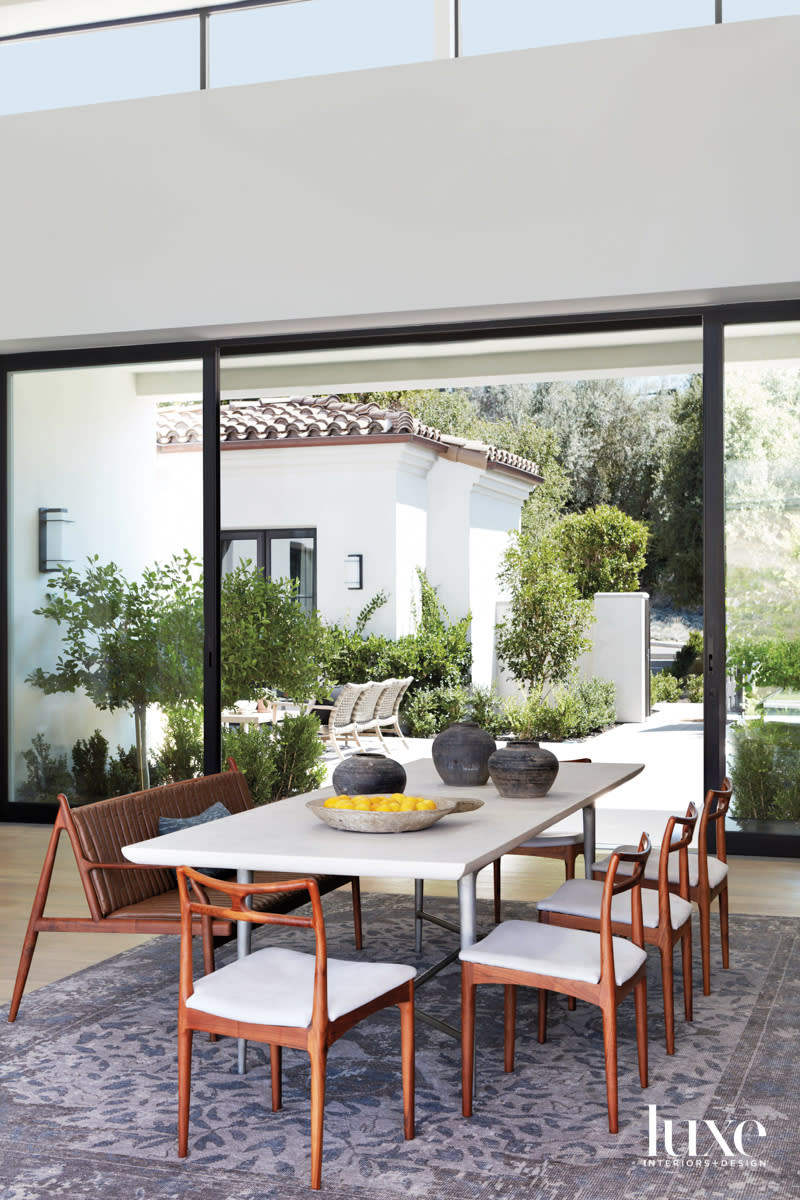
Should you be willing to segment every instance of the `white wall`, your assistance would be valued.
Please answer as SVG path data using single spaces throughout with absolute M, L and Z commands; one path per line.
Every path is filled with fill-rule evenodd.
M 649 678 L 648 655 L 650 631 L 649 626 L 649 597 L 647 593 L 597 593 L 594 597 L 595 624 L 591 627 L 592 649 L 578 659 L 578 673 L 581 678 L 597 677 L 614 683 L 616 694 L 616 715 L 619 722 L 642 722 L 649 713 Z
M 584 311 L 674 302 L 799 295 L 800 243 L 795 235 L 800 107 L 799 16 L 656 34 L 0 118 L 0 153 L 5 183 L 0 196 L 0 348 L 142 338 L 157 330 L 170 337 L 325 327 L 453 315 Z

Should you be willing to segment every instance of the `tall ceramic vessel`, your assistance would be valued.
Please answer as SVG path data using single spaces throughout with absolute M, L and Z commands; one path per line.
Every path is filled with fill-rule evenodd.
M 489 776 L 489 758 L 496 749 L 495 740 L 475 722 L 465 721 L 452 724 L 437 735 L 432 744 L 432 757 L 435 768 L 445 783 L 452 786 L 471 786 L 487 784 Z
M 555 755 L 539 746 L 538 741 L 521 739 L 508 742 L 506 747 L 496 750 L 489 759 L 488 767 L 492 780 L 501 796 L 509 797 L 533 797 L 545 795 L 551 788 L 559 770 L 559 762 Z

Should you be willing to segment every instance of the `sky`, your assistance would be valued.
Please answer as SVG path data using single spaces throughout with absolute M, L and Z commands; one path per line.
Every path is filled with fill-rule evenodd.
M 307 0 L 297 3 L 213 15 L 211 19 L 211 86 L 223 86 L 428 60 L 433 57 L 433 0 Z M 196 90 L 199 85 L 199 22 L 192 16 L 171 21 L 0 44 L 0 114 Z M 713 24 L 715 0 L 540 0 L 461 0 L 462 53 L 468 55 Z M 723 0 L 724 21 L 800 14 L 800 0 Z

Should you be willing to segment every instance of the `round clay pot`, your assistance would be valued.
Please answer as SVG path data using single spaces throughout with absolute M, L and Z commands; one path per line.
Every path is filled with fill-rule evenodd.
M 403 766 L 395 760 L 379 752 L 356 752 L 336 766 L 333 772 L 332 783 L 337 794 L 347 794 L 352 795 L 403 792 L 406 782 L 406 772 Z
M 489 777 L 489 757 L 497 749 L 494 739 L 475 722 L 465 721 L 452 724 L 437 735 L 432 744 L 432 758 L 435 768 L 445 784 L 453 786 L 473 786 L 486 784 Z
M 500 795 L 507 797 L 532 797 L 545 795 L 553 785 L 559 769 L 558 759 L 549 751 L 540 747 L 536 740 L 510 740 L 506 747 L 496 750 L 489 759 L 488 767 L 492 780 Z

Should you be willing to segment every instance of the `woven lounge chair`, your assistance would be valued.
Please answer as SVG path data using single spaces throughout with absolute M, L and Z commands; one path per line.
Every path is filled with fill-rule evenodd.
M 377 713 L 377 725 L 381 739 L 380 729 L 391 728 L 401 739 L 405 747 L 408 745 L 399 725 L 399 708 L 410 685 L 413 681 L 413 675 L 400 679 L 390 679 L 386 681 L 386 688 L 379 702 Z
M 320 731 L 323 737 L 330 740 L 339 758 L 344 758 L 338 739 L 344 736 L 345 742 L 351 734 L 360 750 L 363 748 L 358 735 L 358 727 L 354 717 L 355 708 L 358 701 L 367 688 L 375 685 L 347 683 L 342 689 L 331 708 L 327 726 L 321 726 Z

